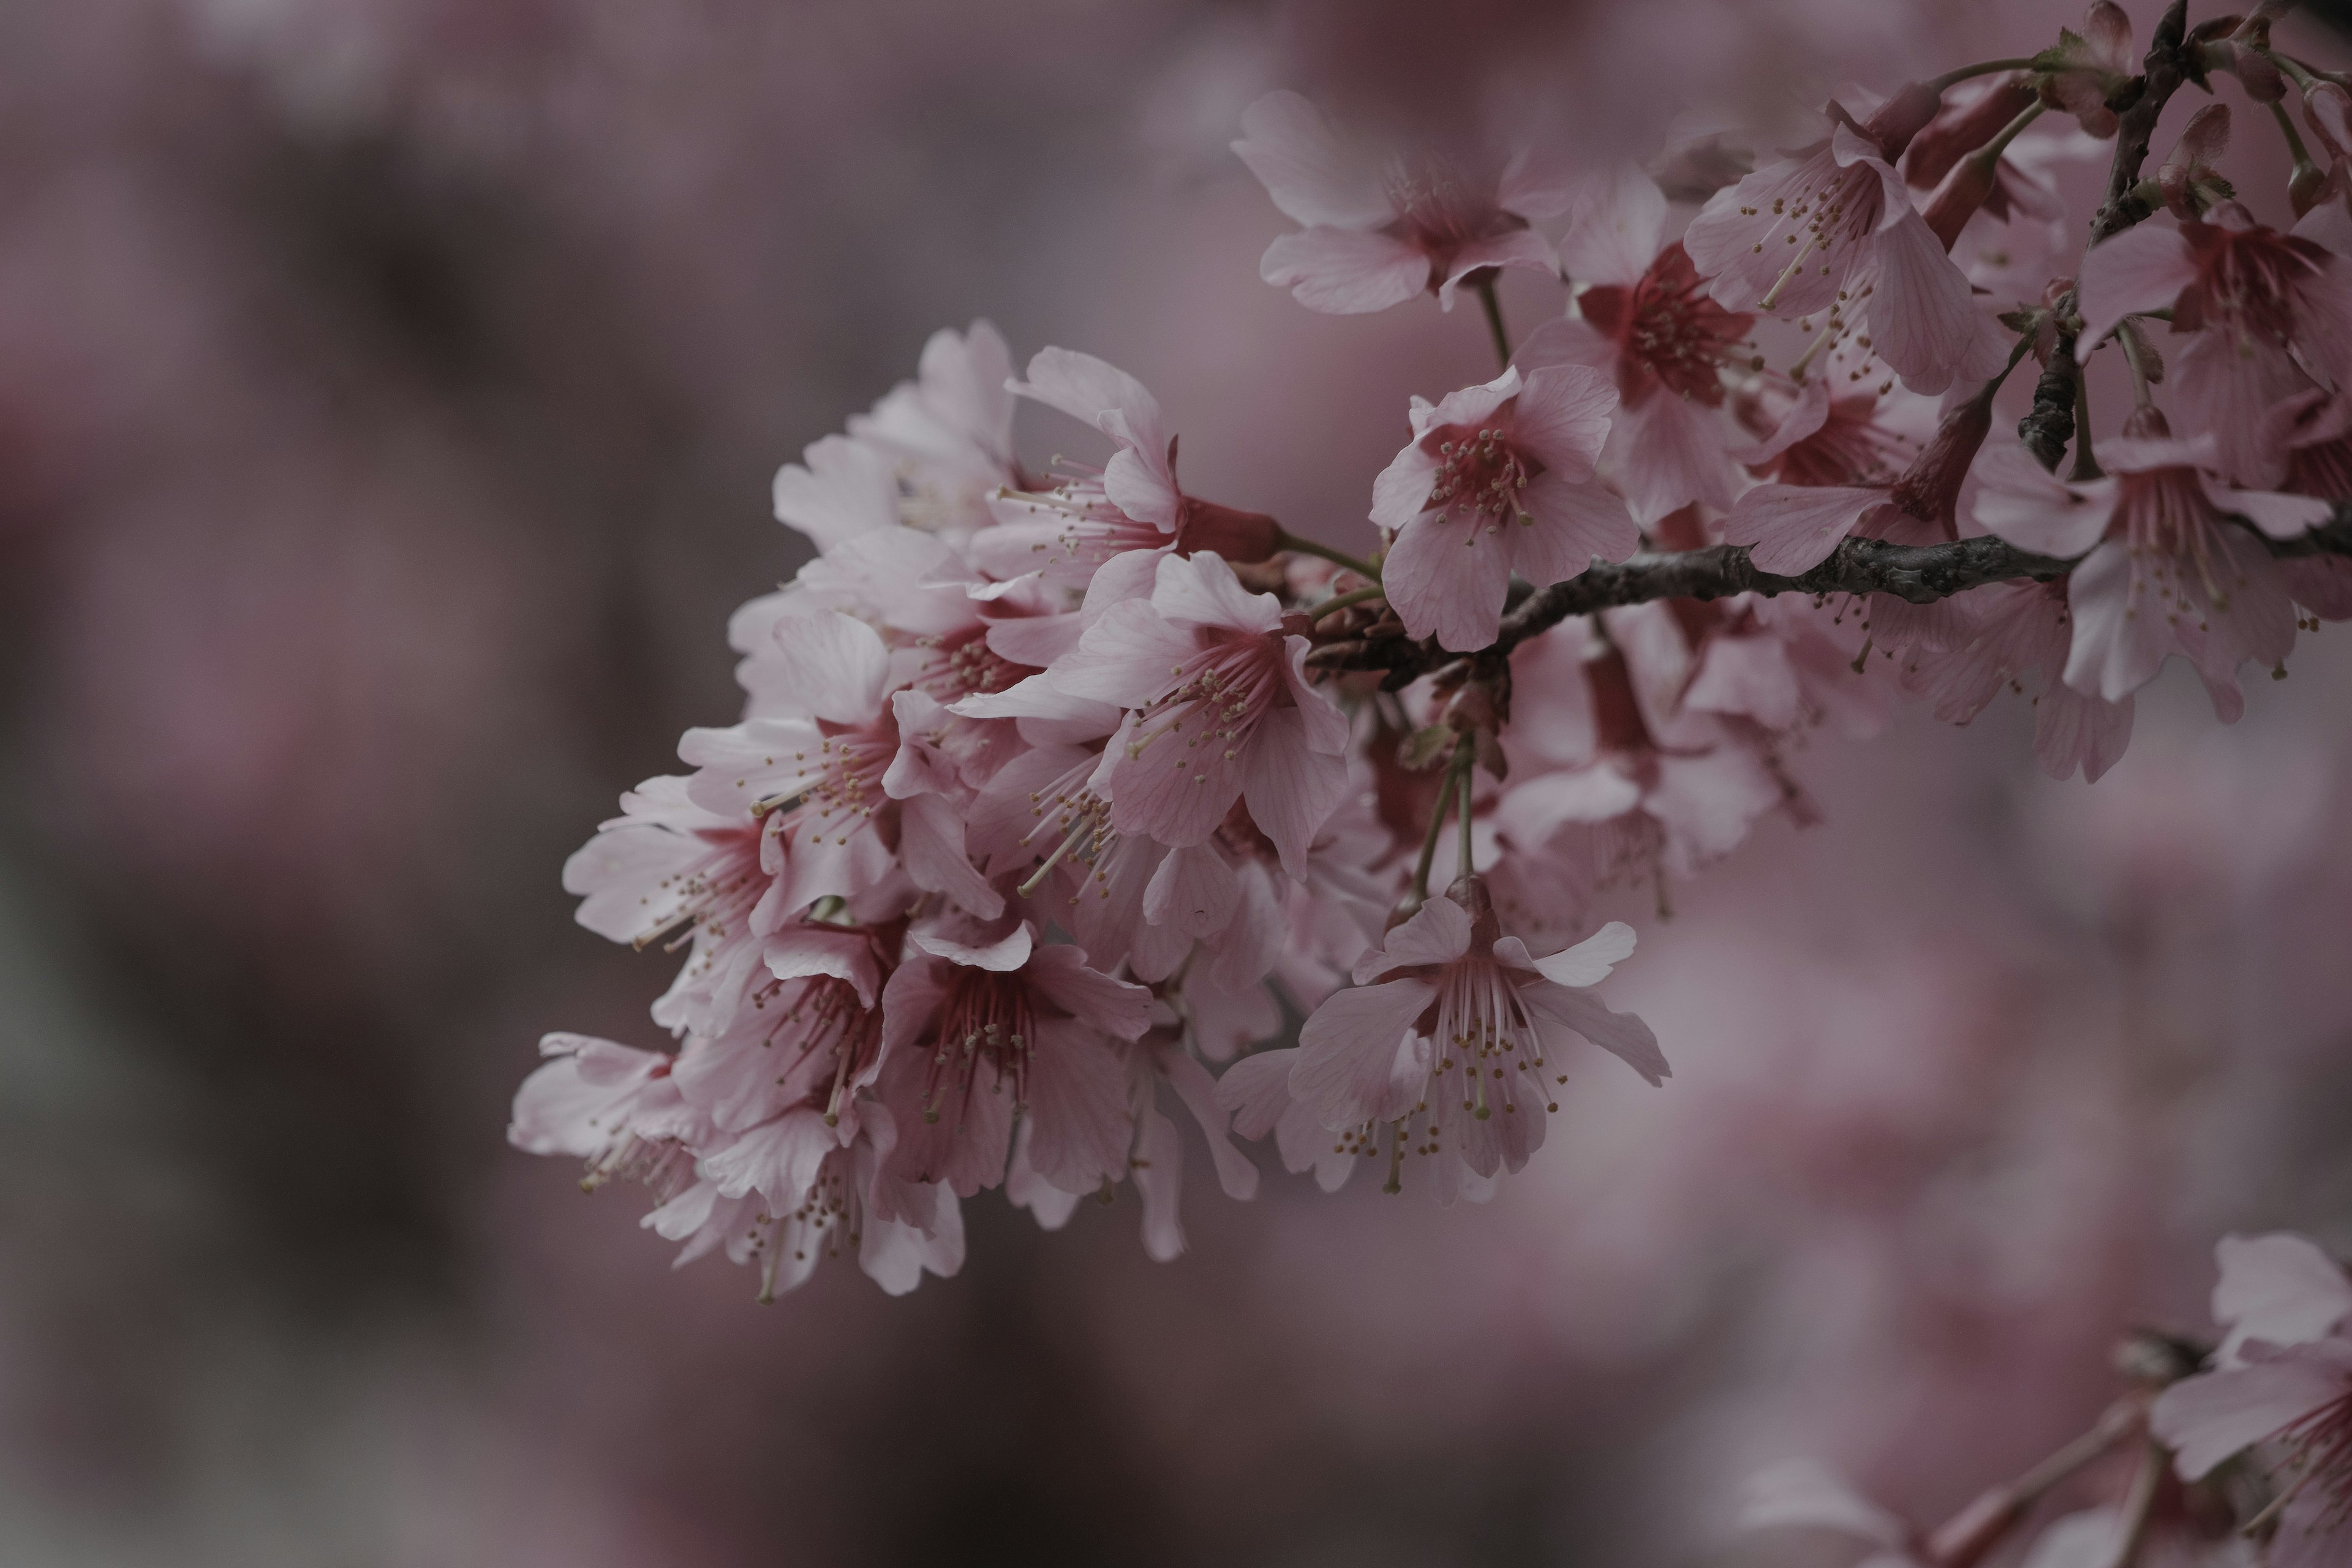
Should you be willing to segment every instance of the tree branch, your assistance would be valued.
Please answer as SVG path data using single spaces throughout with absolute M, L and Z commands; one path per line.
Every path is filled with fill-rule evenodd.
M 2119 113 L 2116 152 L 2111 165 L 2106 196 L 2091 221 L 2089 245 L 2095 246 L 2150 216 L 2152 210 L 2136 191 L 2158 120 L 2174 91 L 2193 75 L 2186 50 L 2186 0 L 2174 0 L 2159 19 L 2144 62 L 2144 73 L 2108 102 Z M 2054 308 L 2060 326 L 2036 387 L 2032 408 L 2018 425 L 2021 440 L 2046 469 L 2053 469 L 2076 436 L 2074 411 L 2081 368 L 2074 360 L 2075 334 L 2064 325 L 2077 315 L 2076 293 L 2070 289 Z
M 1640 552 L 1618 563 L 1596 563 L 1578 576 L 1525 595 L 1503 616 L 1494 645 L 1475 655 L 1451 652 L 1397 632 L 1361 635 L 1324 644 L 1308 654 L 1309 666 L 1327 670 L 1383 670 L 1390 689 L 1464 658 L 1500 655 L 1572 616 L 1670 598 L 1708 600 L 1748 592 L 1769 597 L 1792 592 L 1811 595 L 1889 594 L 1914 604 L 1928 604 L 2000 581 L 2052 581 L 2068 574 L 2074 563 L 2024 551 L 1990 535 L 1930 546 L 1904 546 L 1864 538 L 1846 538 L 1821 564 L 1793 577 L 1764 572 L 1752 565 L 1748 546 L 1718 545 L 1684 552 Z M 2263 542 L 2276 556 L 2352 555 L 2352 502 L 2344 502 L 2329 521 L 2294 540 Z

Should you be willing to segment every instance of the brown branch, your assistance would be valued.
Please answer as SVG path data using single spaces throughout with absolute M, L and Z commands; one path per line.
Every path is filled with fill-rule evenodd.
M 1770 597 L 1792 592 L 1811 595 L 1889 594 L 1914 604 L 1927 604 L 2000 581 L 2053 581 L 2072 570 L 2073 562 L 2025 552 L 1993 536 L 1981 536 L 1944 544 L 1907 547 L 1864 538 L 1846 538 L 1822 563 L 1799 575 L 1780 575 L 1756 569 L 1745 546 L 1718 545 L 1684 552 L 1641 552 L 1619 563 L 1596 563 L 1578 576 L 1528 594 L 1503 616 L 1495 643 L 1476 655 L 1448 652 L 1430 639 L 1414 640 L 1399 631 L 1369 633 L 1323 644 L 1307 655 L 1310 667 L 1328 670 L 1383 670 L 1391 689 L 1464 658 L 1500 655 L 1572 616 L 1670 598 L 1708 600 L 1748 592 Z M 2328 555 L 2352 557 L 2352 502 L 2345 502 L 2329 521 L 2292 541 L 2264 541 L 2274 556 Z
M 2136 192 L 2158 120 L 2170 97 L 2184 81 L 2202 79 L 2186 48 L 2186 0 L 2174 0 L 2158 21 L 2140 75 L 2108 101 L 2118 113 L 2116 142 L 2105 197 L 2091 221 L 2089 245 L 2095 246 L 2150 216 L 2152 209 Z M 2045 468 L 2053 469 L 2076 434 L 2075 407 L 2081 369 L 2074 360 L 2075 333 L 2064 324 L 2076 318 L 2076 294 L 2070 289 L 2053 309 L 2060 326 L 2035 389 L 2032 406 L 2018 426 L 2021 440 Z

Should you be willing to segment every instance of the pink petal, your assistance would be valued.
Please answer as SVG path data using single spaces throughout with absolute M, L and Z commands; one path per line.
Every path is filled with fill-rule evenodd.
M 2099 544 L 2074 570 L 2069 580 L 2069 605 L 2075 625 L 2064 674 L 2065 684 L 2083 692 L 2118 702 L 2153 678 L 2174 646 L 2165 617 L 2152 603 L 2137 615 L 2132 599 L 2133 561 L 2124 545 L 2114 541 Z
M 1186 1249 L 1179 1211 L 1181 1184 L 1181 1143 L 1175 1124 L 1152 1106 L 1146 1105 L 1138 1119 L 1137 1145 L 1129 1163 L 1129 1173 L 1141 1201 L 1143 1245 L 1147 1255 L 1159 1263 L 1172 1261 Z
M 1400 533 L 1381 566 L 1389 603 L 1412 637 L 1435 636 L 1441 646 L 1452 651 L 1474 651 L 1493 642 L 1507 595 L 1516 543 L 1485 532 L 1484 526 L 1452 522 L 1433 512 L 1410 522 Z
M 960 966 L 976 968 L 993 973 L 1014 973 L 1025 966 L 1036 948 L 1034 929 L 1024 921 L 991 942 L 977 945 L 966 944 L 934 932 L 915 932 L 910 941 L 923 952 Z
M 1327 1128 L 1340 1129 L 1401 1117 L 1413 1105 L 1413 1087 L 1400 1080 L 1399 1058 L 1408 1029 L 1436 994 L 1431 984 L 1416 979 L 1401 979 L 1382 984 L 1345 989 L 1334 994 L 1307 1019 L 1301 1031 L 1299 1055 L 1289 1081 L 1292 1095 L 1312 1107 Z
M 1220 850 L 1206 844 L 1172 851 L 1161 862 L 1146 889 L 1143 907 L 1146 919 L 1198 940 L 1222 931 L 1232 920 L 1239 901 L 1239 888 L 1234 871 Z
M 2213 1317 L 2230 1331 L 2220 1355 L 2227 1364 L 2250 1338 L 2288 1347 L 2321 1339 L 2352 1316 L 2352 1283 L 2341 1264 L 2308 1239 L 2292 1233 L 2273 1233 L 2257 1237 L 2228 1236 L 2215 1248 L 2220 1276 L 2212 1296 Z
M 1319 226 L 1276 237 L 1268 247 L 1261 261 L 1261 276 L 1266 283 L 1287 288 L 1300 303 L 1323 313 L 1355 314 L 1380 311 L 1415 297 L 1428 286 L 1429 264 L 1426 257 L 1402 241 L 1384 234 Z
M 1453 256 L 1451 268 L 1437 289 L 1441 309 L 1450 310 L 1459 284 L 1472 273 L 1486 268 L 1521 268 L 1557 275 L 1559 260 L 1549 240 L 1532 228 L 1514 230 L 1464 245 Z
M 1303 226 L 1363 229 L 1382 226 L 1396 215 L 1373 165 L 1352 155 L 1315 106 L 1296 92 L 1278 90 L 1263 96 L 1244 111 L 1240 121 L 1244 134 L 1231 146 L 1261 182 L 1279 211 Z
M 1578 988 L 1592 986 L 1607 976 L 1615 965 L 1631 956 L 1636 946 L 1636 934 L 1631 926 L 1622 921 L 1611 921 L 1580 943 L 1533 962 L 1533 967 L 1553 984 Z
M 1234 1063 L 1215 1082 L 1216 1102 L 1232 1115 L 1234 1133 L 1254 1141 L 1270 1132 L 1292 1102 L 1287 1081 L 1299 1054 L 1295 1047 L 1254 1053 Z
M 2167 384 L 2171 387 L 2173 408 L 2183 427 L 2201 432 L 2215 447 L 2210 462 L 2235 482 L 2269 488 L 2285 479 L 2286 452 L 2265 437 L 2269 413 L 2283 401 L 2315 390 L 2310 380 L 2284 350 L 2261 343 L 2240 343 L 2226 328 L 2209 328 L 2189 335 L 2186 346 L 2174 356 Z
M 2047 775 L 2061 780 L 2071 778 L 2079 767 L 2085 783 L 2095 783 L 2120 759 L 2128 746 L 2134 714 L 2133 700 L 2128 697 L 2113 703 L 2078 692 L 2060 682 L 2053 682 L 2039 697 L 2035 705 L 2035 755 Z
M 1297 708 L 1277 708 L 1265 716 L 1247 745 L 1243 788 L 1252 820 L 1276 847 L 1286 872 L 1295 878 L 1303 877 L 1314 837 L 1349 792 L 1348 767 L 1343 757 L 1310 747 L 1303 711 Z
M 994 920 L 1003 911 L 1003 896 L 973 868 L 965 848 L 963 818 L 957 809 L 940 795 L 928 795 L 904 800 L 899 806 L 899 856 L 917 888 L 943 896 L 980 920 Z
M 1438 460 L 1416 441 L 1404 447 L 1374 480 L 1370 521 L 1381 527 L 1391 531 L 1402 530 L 1426 507 L 1438 468 Z
M 786 689 L 796 694 L 798 711 L 840 724 L 861 724 L 874 718 L 880 708 L 888 679 L 888 653 L 879 636 L 866 623 L 837 611 L 789 618 L 777 624 L 772 636 L 773 649 L 768 656 Z
M 1370 984 L 1380 976 L 1401 969 L 1450 963 L 1466 954 L 1474 933 L 1470 918 L 1459 904 L 1442 894 L 1429 899 L 1412 916 L 1387 934 L 1382 948 L 1366 954 L 1355 966 L 1354 977 L 1359 984 Z
M 1513 447 L 1535 457 L 1544 467 L 1571 480 L 1589 479 L 1606 440 L 1619 395 L 1610 379 L 1596 369 L 1582 365 L 1557 363 L 1527 372 L 1514 406 L 1509 439 Z
M 2075 487 L 2063 484 L 2043 469 L 2021 446 L 2003 445 L 1986 454 L 1978 466 L 1974 517 L 1980 526 L 2020 548 L 2061 558 L 2073 558 L 2091 550 L 2105 536 L 2114 517 L 2116 487 L 2111 479 Z
M 1968 279 L 1916 212 L 1906 207 L 1896 220 L 1879 230 L 1872 246 L 1871 295 L 1865 304 L 1874 351 L 1915 393 L 1939 394 L 1958 379 L 1981 380 L 1998 372 L 2006 354 L 1993 336 L 1993 322 L 1976 306 Z
M 870 945 L 860 933 L 796 924 L 783 929 L 761 944 L 761 959 L 769 973 L 780 980 L 829 975 L 852 984 L 866 1006 L 871 1007 L 879 980 Z
M 1569 579 L 1587 570 L 1595 557 L 1615 562 L 1632 554 L 1640 543 L 1640 532 L 1619 496 L 1597 482 L 1574 483 L 1554 471 L 1538 476 L 1520 494 L 1520 504 L 1531 523 L 1504 525 L 1516 540 L 1515 566 L 1519 575 L 1538 587 Z
M 2316 1356 L 2289 1355 L 2270 1361 L 2193 1376 L 2166 1389 L 2152 1406 L 2150 1426 L 2155 1435 L 2174 1451 L 2176 1467 L 2183 1480 L 2198 1480 L 2231 1457 L 2347 1394 L 2344 1369 Z
M 1173 533 L 1177 526 L 1182 500 L 1163 448 L 1156 457 L 1147 457 L 1140 449 L 1129 447 L 1115 453 L 1106 466 L 1103 477 L 1104 489 L 1110 501 L 1129 516 Z
M 1028 1070 L 1028 1110 L 1033 1130 L 1027 1151 L 1038 1175 L 1063 1191 L 1082 1194 L 1125 1173 L 1132 1123 L 1125 1075 L 1111 1047 L 1083 1027 L 1063 1021 L 1039 1025 L 1040 1037 Z
M 1277 629 L 1283 617 L 1279 601 L 1271 594 L 1251 592 L 1241 585 L 1231 566 L 1213 552 L 1203 552 L 1187 557 L 1167 554 L 1159 561 L 1150 605 L 1164 619 L 1181 626 L 1202 626 L 1260 633 Z
M 898 526 L 899 517 L 896 463 L 887 453 L 845 436 L 827 436 L 805 450 L 803 464 L 786 465 L 776 474 L 772 488 L 773 510 L 777 520 L 800 531 L 824 550 L 870 529 Z
M 2233 489 L 2200 475 L 2207 497 L 2219 511 L 2244 518 L 2271 539 L 2291 540 L 2326 521 L 2333 512 L 2333 503 L 2313 497 L 2246 489 Z
M 1149 1027 L 1150 993 L 1145 987 L 1112 977 L 1088 966 L 1077 949 L 1059 944 L 1039 949 L 1033 957 L 1026 978 L 1037 992 L 1087 1027 L 1121 1039 L 1136 1039 Z
M 1724 426 L 1716 414 L 1659 385 L 1633 405 L 1622 406 L 1612 423 L 1601 462 L 1611 479 L 1622 490 L 1635 521 L 1645 527 L 1696 501 L 1720 510 L 1732 504 L 1732 475 L 1724 444 Z
M 2126 315 L 2171 307 L 2182 289 L 2197 279 L 2197 266 L 2187 238 L 2175 227 L 2146 223 L 2128 228 L 2090 249 L 2082 262 L 2076 292 L 2084 325 L 2077 339 L 2076 356 L 2083 363 Z
M 1784 575 L 1798 575 L 1824 561 L 1869 511 L 1887 504 L 1888 490 L 1876 487 L 1808 487 L 1769 483 L 1758 486 L 1741 496 L 1722 525 L 1723 537 L 1730 543 L 1751 545 L 1751 560 L 1759 569 Z
M 1171 669 L 1187 662 L 1202 647 L 1198 634 L 1171 625 L 1146 601 L 1129 600 L 1112 605 L 1085 631 L 1075 655 L 1056 665 L 1047 675 L 1053 686 L 1067 695 L 1129 707 L 1140 707 L 1169 688 Z
M 1629 286 L 1637 282 L 1658 255 L 1668 214 L 1668 205 L 1654 181 L 1633 165 L 1622 164 L 1611 171 L 1591 176 L 1578 185 L 1570 204 L 1568 231 L 1560 245 L 1561 268 L 1567 279 L 1575 283 Z
M 1258 1184 L 1258 1171 L 1231 1142 L 1227 1131 L 1227 1115 L 1222 1105 L 1222 1085 L 1198 1062 L 1180 1049 L 1167 1054 L 1159 1068 L 1197 1122 L 1211 1150 L 1223 1192 L 1237 1202 L 1254 1198 Z
M 1654 1085 L 1660 1085 L 1672 1072 L 1649 1026 L 1634 1015 L 1615 1013 L 1584 993 L 1545 981 L 1518 986 L 1518 998 L 1537 1018 L 1573 1032 L 1621 1058 Z
M 1027 382 L 1014 385 L 1013 390 L 1141 447 L 1164 449 L 1160 410 L 1155 397 L 1136 378 L 1092 354 L 1050 346 L 1033 356 L 1027 370 Z

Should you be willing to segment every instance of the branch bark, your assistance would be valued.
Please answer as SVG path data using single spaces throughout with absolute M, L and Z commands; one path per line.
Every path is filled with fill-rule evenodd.
M 2089 245 L 2095 246 L 2150 216 L 2147 203 L 2135 194 L 2158 122 L 2172 93 L 2191 76 L 2186 47 L 2186 0 L 2175 0 L 2159 19 L 2140 76 L 2124 91 L 2132 94 L 2129 103 L 2109 100 L 2118 112 L 2117 142 L 2105 196 L 2091 221 Z M 2059 326 L 2049 356 L 2036 385 L 2032 408 L 2020 421 L 2019 437 L 2043 468 L 2053 470 L 2076 435 L 2075 409 L 2081 368 L 2074 358 L 2077 335 L 2064 324 L 2077 317 L 2077 295 L 2070 288 L 2054 308 Z
M 1904 546 L 1864 538 L 1847 538 L 1819 565 L 1799 575 L 1781 575 L 1756 569 L 1745 546 L 1718 545 L 1685 552 L 1641 552 L 1617 563 L 1597 563 L 1578 576 L 1528 594 L 1504 615 L 1494 644 L 1474 655 L 1451 652 L 1396 631 L 1370 633 L 1322 644 L 1307 655 L 1310 667 L 1328 670 L 1384 670 L 1389 689 L 1462 659 L 1500 655 L 1574 615 L 1671 598 L 1707 600 L 1749 592 L 1770 597 L 1793 592 L 1811 595 L 1889 594 L 1914 604 L 1927 604 L 2000 581 L 2053 581 L 2071 572 L 2074 562 L 2026 552 L 1990 535 L 1930 546 Z M 2264 541 L 2275 556 L 2352 555 L 2352 502 L 2344 502 L 2326 523 L 2292 541 Z

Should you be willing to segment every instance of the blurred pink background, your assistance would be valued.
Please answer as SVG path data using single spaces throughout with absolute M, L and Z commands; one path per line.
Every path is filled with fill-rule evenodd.
M 1491 374 L 1476 311 L 1317 317 L 1256 279 L 1258 252 L 1286 225 L 1225 146 L 1245 103 L 1277 84 L 1444 132 L 1503 115 L 1577 162 L 1649 153 L 1686 110 L 1769 121 L 1850 79 L 1877 85 L 2048 43 L 2072 5 L 1829 0 L 1633 5 L 681 0 L 107 0 L 0 8 L 0 1560 L 14 1564 L 1416 1564 L 1761 1562 L 1725 1532 L 1738 1482 L 1767 1461 L 1813 1455 L 1931 1517 L 2080 1431 L 2111 1395 L 2107 1347 L 2135 1323 L 2200 1330 L 2218 1234 L 2288 1226 L 2352 1247 L 2352 633 L 2328 628 L 2224 731 L 2180 668 L 2144 695 L 2131 754 L 2095 789 L 2040 774 L 2022 704 L 1953 731 L 1913 710 L 1872 745 L 1818 739 L 1799 763 L 1829 820 L 1802 834 L 1777 822 L 1682 898 L 1612 994 L 1653 1022 L 1677 1071 L 1663 1092 L 1591 1066 L 1565 1091 L 1566 1125 L 1495 1205 L 1451 1211 L 1282 1178 L 1238 1206 L 1194 1170 L 1182 1261 L 1146 1261 L 1129 1193 L 1052 1237 L 984 1200 L 964 1273 L 893 1302 L 846 1267 L 764 1310 L 747 1274 L 710 1261 L 673 1275 L 631 1189 L 583 1199 L 565 1168 L 506 1148 L 506 1104 L 549 1027 L 656 1044 L 643 1010 L 668 975 L 574 927 L 558 869 L 625 786 L 668 765 L 678 731 L 735 713 L 723 617 L 803 558 L 766 510 L 771 472 L 908 373 L 930 330 L 989 316 L 1015 344 L 1092 350 L 1143 377 L 1181 428 L 1188 487 L 1360 549 L 1369 482 L 1402 439 L 1405 401 Z M 2242 163 L 2276 185 L 2274 139 L 2229 84 Z M 1523 331 L 1560 298 L 1517 275 L 1506 299 Z M 2337 58 L 2328 21 L 2302 15 L 2281 39 Z

